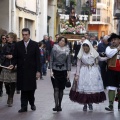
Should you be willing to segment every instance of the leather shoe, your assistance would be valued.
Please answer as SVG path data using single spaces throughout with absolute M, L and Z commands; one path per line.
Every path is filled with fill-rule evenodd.
M 18 112 L 20 113 L 25 112 L 27 112 L 27 108 L 21 108 Z
M 58 110 L 56 106 L 54 109 L 53 107 L 53 111 L 57 111 Z
M 36 106 L 34 105 L 35 106 L 31 106 L 31 110 L 35 111 L 36 110 Z
M 57 112 L 62 111 L 62 108 L 60 106 L 57 108 Z

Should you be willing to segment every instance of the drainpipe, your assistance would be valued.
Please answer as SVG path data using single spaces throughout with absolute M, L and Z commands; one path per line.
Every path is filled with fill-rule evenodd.
M 37 15 L 36 26 L 36 41 L 39 42 L 40 40 L 40 13 L 41 15 L 40 10 L 40 0 L 36 0 L 36 11 Z
M 10 6 L 11 10 L 10 8 L 11 21 L 11 27 L 10 32 L 16 32 L 16 11 L 15 2 L 17 1 L 13 0 L 9 0 L 12 2 L 10 2 L 11 8 Z

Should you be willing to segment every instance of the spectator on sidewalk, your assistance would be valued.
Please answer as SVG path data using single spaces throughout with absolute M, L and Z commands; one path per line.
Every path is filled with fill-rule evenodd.
M 41 75 L 40 79 L 43 80 L 43 76 L 46 72 L 46 63 L 48 62 L 48 58 L 45 46 L 42 42 L 39 42 L 39 47 L 40 53 L 40 57 L 41 71 Z
M 52 48 L 52 46 L 50 40 L 49 40 L 47 35 L 44 35 L 44 37 L 42 41 L 40 42 L 43 42 L 44 45 L 45 43 L 46 49 L 48 51 L 49 55 L 50 55 Z
M 6 36 L 5 35 L 1 35 L 1 39 L 0 48 L 0 64 L 1 64 L 3 60 L 1 59 L 2 57 L 1 56 L 1 52 L 3 48 L 6 43 Z M 3 93 L 3 82 L 0 81 L 0 97 L 2 97 Z M 0 73 L 2 69 L 3 68 L 0 68 Z
M 50 56 L 52 48 L 52 46 L 50 40 L 49 40 L 47 35 L 44 35 L 43 40 L 40 42 L 44 42 L 42 43 L 44 44 L 46 48 L 46 52 L 48 53 L 48 63 L 49 63 Z M 50 65 L 48 64 L 46 64 L 46 70 L 44 74 L 45 77 L 47 74 L 47 67 Z
M 50 37 L 48 38 L 50 42 L 52 47 L 53 47 L 54 43 L 53 38 L 52 40 L 52 36 L 48 36 Z
M 11 69 L 3 68 L 2 69 L 0 77 L 0 81 L 5 83 L 5 85 L 6 91 L 8 95 L 8 99 L 7 101 L 8 107 L 12 107 L 14 94 L 16 86 L 16 81 L 17 77 L 16 76 L 16 72 L 15 68 Z M 7 38 L 8 36 L 8 40 L 7 42 L 4 46 L 1 52 L 1 57 L 3 60 L 1 64 L 3 66 L 8 67 L 13 64 L 14 61 L 13 56 L 15 48 L 16 38 L 16 34 L 15 34 L 11 32 L 12 33 L 8 33 Z
M 61 36 L 58 34 L 56 34 L 55 37 L 56 38 L 54 44 L 58 43 L 58 38 Z

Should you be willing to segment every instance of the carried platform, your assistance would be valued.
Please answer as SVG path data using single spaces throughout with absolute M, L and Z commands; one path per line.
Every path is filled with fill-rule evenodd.
M 79 35 L 73 34 L 62 34 L 60 35 L 65 37 L 70 41 L 76 41 L 80 40 L 82 36 L 85 36 L 83 34 Z

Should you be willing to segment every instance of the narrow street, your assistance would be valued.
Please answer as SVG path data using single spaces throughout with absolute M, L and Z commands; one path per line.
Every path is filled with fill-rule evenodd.
M 104 109 L 107 105 L 108 101 L 103 102 L 105 103 L 99 104 L 95 104 L 93 105 L 94 109 L 93 112 L 87 111 L 89 112 L 83 112 L 82 109 L 83 106 L 76 103 L 71 102 L 69 99 L 69 89 L 66 89 L 64 95 L 64 97 L 62 105 L 63 111 L 58 113 L 52 111 L 52 109 L 54 106 L 53 91 L 52 86 L 49 75 L 49 69 L 48 71 L 48 75 L 44 77 L 44 80 L 39 80 L 37 81 L 38 85 L 38 88 L 36 92 L 36 104 L 37 110 L 35 111 L 31 111 L 30 106 L 28 108 L 28 112 L 24 113 L 18 113 L 18 111 L 20 108 L 20 96 L 19 94 L 15 94 L 14 98 L 14 102 L 13 107 L 7 107 L 6 100 L 7 102 L 7 95 L 5 94 L 5 90 L 2 98 L 0 98 L 0 120 L 119 120 L 120 118 L 120 112 L 118 112 L 117 107 L 117 102 L 115 102 L 115 108 L 113 113 L 105 111 Z M 73 78 L 73 76 L 75 69 L 75 68 L 72 68 L 71 77 L 70 75 L 72 81 Z

